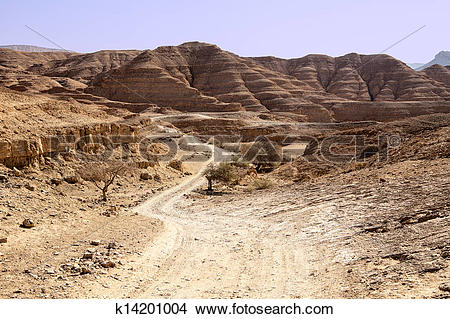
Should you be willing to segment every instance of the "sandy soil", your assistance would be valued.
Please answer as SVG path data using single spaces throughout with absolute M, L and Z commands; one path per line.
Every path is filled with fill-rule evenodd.
M 50 185 L 47 173 L 29 171 L 23 176 L 8 175 L 8 182 L 1 185 L 0 206 L 2 213 L 2 231 L 7 230 L 8 242 L 0 245 L 1 297 L 12 298 L 284 298 L 448 298 L 450 243 L 450 195 L 449 158 L 432 160 L 404 161 L 380 167 L 373 167 L 264 190 L 243 189 L 206 196 L 201 190 L 207 184 L 202 174 L 209 161 L 186 166 L 193 175 L 186 175 L 162 166 L 154 169 L 167 176 L 160 182 L 136 181 L 136 177 L 119 181 L 107 206 L 92 197 L 94 189 L 89 183 Z M 28 230 L 17 226 L 25 217 L 33 217 L 37 226 Z
M 117 281 L 106 291 L 94 283 L 93 292 L 98 291 L 105 297 L 166 298 L 405 298 L 425 297 L 444 298 L 449 295 L 438 288 L 449 282 L 450 274 L 448 268 L 449 219 L 448 198 L 450 161 L 444 160 L 401 163 L 376 170 L 365 170 L 304 184 L 240 194 L 225 194 L 218 196 L 204 196 L 194 190 L 204 183 L 200 171 L 177 186 L 163 192 L 135 209 L 140 214 L 161 220 L 164 224 L 164 230 L 132 264 L 132 270 L 121 274 L 121 281 Z M 421 199 L 431 192 L 434 196 L 425 201 Z

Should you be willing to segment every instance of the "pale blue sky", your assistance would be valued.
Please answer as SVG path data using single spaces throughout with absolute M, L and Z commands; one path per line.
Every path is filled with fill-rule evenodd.
M 337 56 L 351 52 L 366 53 L 378 53 L 421 26 L 426 25 L 422 30 L 385 53 L 407 62 L 429 62 L 438 51 L 450 49 L 449 41 L 450 21 L 450 0 L 404 1 L 387 0 L 297 1 L 248 1 L 242 0 L 212 1 L 114 1 L 65 1 L 46 0 L 34 1 L 8 0 L 0 3 L 0 44 L 26 44 L 50 47 L 54 46 L 27 29 L 27 25 L 45 35 L 66 49 L 82 52 L 89 52 L 105 49 L 153 49 L 162 45 L 175 45 L 189 41 L 199 41 L 217 44 L 222 48 L 244 56 L 255 56 L 272 55 L 286 58 L 303 56 L 309 53 L 319 53 Z

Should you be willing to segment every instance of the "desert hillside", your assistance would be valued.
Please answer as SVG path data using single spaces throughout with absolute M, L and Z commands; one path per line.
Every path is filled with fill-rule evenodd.
M 312 54 L 291 60 L 272 57 L 241 57 L 209 43 L 190 42 L 175 46 L 166 46 L 151 50 L 105 50 L 92 53 L 0 49 L 0 298 L 449 298 L 450 218 L 449 211 L 450 101 L 450 67 L 434 65 L 419 72 L 388 55 L 363 55 L 352 53 L 339 57 Z
M 335 122 L 365 120 L 389 121 L 417 115 L 449 111 L 450 92 L 446 80 L 446 69 L 430 68 L 423 72 L 415 71 L 402 62 L 387 55 L 361 55 L 353 53 L 337 58 L 321 55 L 309 55 L 301 58 L 288 60 L 271 57 L 245 58 L 223 50 L 215 45 L 190 41 L 179 46 L 161 47 L 154 50 L 137 51 L 133 50 L 102 51 L 85 54 L 66 52 L 20 52 L 7 49 L 0 49 L 0 83 L 9 88 L 25 92 L 38 92 L 73 98 L 83 103 L 100 102 L 105 105 L 128 105 L 130 110 L 134 104 L 139 111 L 146 105 L 181 111 L 222 112 L 250 111 L 271 112 L 287 112 L 303 116 L 305 121 L 316 122 Z

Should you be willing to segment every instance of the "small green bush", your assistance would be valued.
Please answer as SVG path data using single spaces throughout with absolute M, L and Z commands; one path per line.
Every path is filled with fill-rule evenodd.
M 233 166 L 229 163 L 221 163 L 218 165 L 211 165 L 208 167 L 204 173 L 205 178 L 208 180 L 208 190 L 211 191 L 214 189 L 212 187 L 213 181 L 218 181 L 222 182 L 226 184 L 230 184 L 232 182 L 236 179 L 236 177 Z

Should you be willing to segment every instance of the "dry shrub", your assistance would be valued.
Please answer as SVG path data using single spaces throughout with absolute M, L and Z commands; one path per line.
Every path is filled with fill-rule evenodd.
M 253 184 L 254 187 L 259 190 L 262 189 L 266 189 L 270 188 L 274 186 L 274 182 L 272 180 L 265 178 L 259 178 L 255 180 Z
M 93 183 L 96 187 L 102 191 L 102 198 L 105 202 L 107 199 L 107 194 L 109 186 L 113 183 L 117 176 L 125 174 L 127 170 L 127 166 L 123 163 L 119 162 L 91 162 L 93 163 L 88 163 L 79 168 L 77 172 L 82 179 Z

